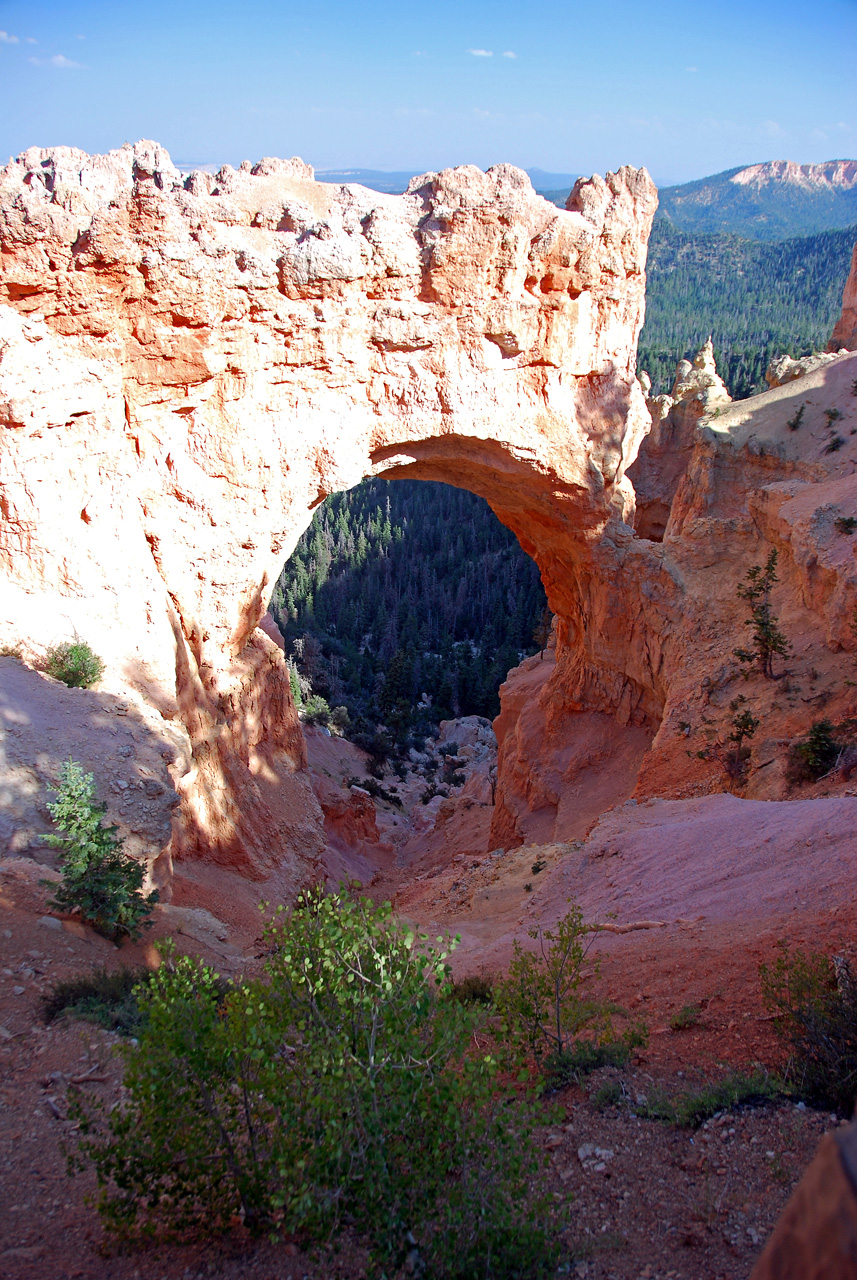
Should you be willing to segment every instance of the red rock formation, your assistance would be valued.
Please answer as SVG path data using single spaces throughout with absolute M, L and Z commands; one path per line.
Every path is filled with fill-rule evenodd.
M 842 314 L 835 327 L 828 347 L 829 351 L 838 351 L 843 348 L 850 350 L 857 350 L 857 243 L 853 250 L 850 272 L 843 293 Z
M 651 648 L 627 661 L 635 630 L 604 585 L 617 560 L 633 562 L 632 490 L 624 475 L 649 424 L 633 365 L 644 300 L 644 260 L 656 193 L 645 171 L 629 169 L 577 184 L 564 213 L 534 194 L 525 174 L 503 164 L 484 174 L 471 166 L 416 178 L 403 198 L 315 183 L 303 162 L 270 160 L 210 174 L 180 175 L 156 143 L 140 143 L 98 158 L 67 148 L 28 151 L 0 173 L 0 485 L 5 634 L 34 653 L 76 628 L 108 660 L 108 681 L 134 683 L 186 727 L 193 755 L 173 847 L 260 873 L 295 852 L 311 856 L 320 844 L 321 814 L 304 777 L 305 755 L 282 654 L 258 628 L 275 577 L 318 501 L 371 473 L 441 480 L 481 493 L 537 561 L 560 617 L 556 696 L 642 720 L 659 716 L 664 699 Z
M 543 658 L 534 655 L 511 672 L 501 690 L 501 712 L 493 724 L 498 743 L 498 778 L 490 841 L 491 847 L 513 848 L 523 844 L 542 844 L 583 838 L 602 812 L 628 799 L 634 792 L 643 756 L 650 745 L 652 734 L 641 727 L 620 727 L 613 716 L 583 711 L 573 714 L 552 696 L 551 678 L 555 670 L 554 654 L 549 653 Z

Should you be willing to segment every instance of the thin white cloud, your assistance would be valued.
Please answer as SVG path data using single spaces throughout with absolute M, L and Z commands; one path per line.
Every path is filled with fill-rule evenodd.
M 766 120 L 761 127 L 762 132 L 769 138 L 781 138 L 786 136 L 786 132 L 778 122 L 773 120 Z
M 80 69 L 83 64 L 67 58 L 64 54 L 58 54 L 48 58 L 42 58 L 30 57 L 29 61 L 32 65 L 39 66 L 51 66 L 63 69 Z
M 474 57 L 485 58 L 492 57 L 494 52 L 478 48 L 476 49 L 468 49 L 467 52 Z
M 25 43 L 34 45 L 38 43 L 37 39 L 30 37 L 25 37 Z
M 0 43 L 16 44 L 19 43 L 19 38 L 12 34 L 2 30 L 0 30 Z
M 514 51 L 509 50 L 502 52 L 502 57 L 510 59 L 516 59 L 518 55 Z
M 687 66 L 683 69 L 688 73 L 696 73 L 700 70 L 697 66 Z

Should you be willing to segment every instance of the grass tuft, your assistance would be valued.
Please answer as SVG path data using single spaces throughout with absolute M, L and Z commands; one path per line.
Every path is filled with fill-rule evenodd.
M 782 1095 L 784 1090 L 783 1082 L 760 1068 L 749 1074 L 738 1071 L 730 1073 L 721 1080 L 708 1084 L 697 1090 L 687 1090 L 672 1097 L 660 1092 L 653 1092 L 644 1106 L 637 1113 L 646 1118 L 660 1120 L 678 1127 L 695 1128 L 720 1112 L 743 1106 L 761 1105 Z
M 102 967 L 55 984 L 42 999 L 43 1020 L 48 1024 L 63 1016 L 77 1017 L 124 1035 L 135 1035 L 144 1023 L 135 993 L 137 986 L 149 982 L 151 974 L 144 966 L 132 967 L 123 966 L 110 971 Z

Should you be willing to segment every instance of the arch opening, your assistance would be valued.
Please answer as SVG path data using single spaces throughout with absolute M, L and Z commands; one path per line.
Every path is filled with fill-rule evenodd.
M 473 715 L 493 720 L 500 710 L 497 691 L 508 670 L 536 651 L 535 630 L 544 629 L 547 601 L 537 567 L 484 501 L 468 490 L 434 482 L 374 478 L 345 493 L 330 496 L 318 509 L 275 585 L 268 607 L 302 676 L 331 708 L 344 707 L 351 732 L 366 736 L 382 723 L 399 746 L 434 732 L 441 720 Z

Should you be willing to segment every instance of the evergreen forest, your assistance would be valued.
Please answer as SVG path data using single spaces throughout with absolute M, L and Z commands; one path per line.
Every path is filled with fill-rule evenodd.
M 347 708 L 350 736 L 372 734 L 380 722 L 399 745 L 428 734 L 441 719 L 474 714 L 493 717 L 499 709 L 497 691 L 509 668 L 536 649 L 535 630 L 544 641 L 546 597 L 535 564 L 521 549 L 514 535 L 497 520 L 485 501 L 468 491 L 433 482 L 370 479 L 347 493 L 335 494 L 319 507 L 277 583 L 270 608 L 283 633 L 302 682 L 293 679 L 293 689 L 314 715 L 322 697 L 329 706 Z
M 825 347 L 839 313 L 857 227 L 775 242 L 744 239 L 728 233 L 693 235 L 677 230 L 666 220 L 657 220 L 652 228 L 647 267 L 647 314 L 638 349 L 638 368 L 651 376 L 654 394 L 670 391 L 678 359 L 691 357 L 711 333 L 719 372 L 734 399 L 744 398 L 766 388 L 764 373 L 771 358 L 777 354 L 803 355 Z

